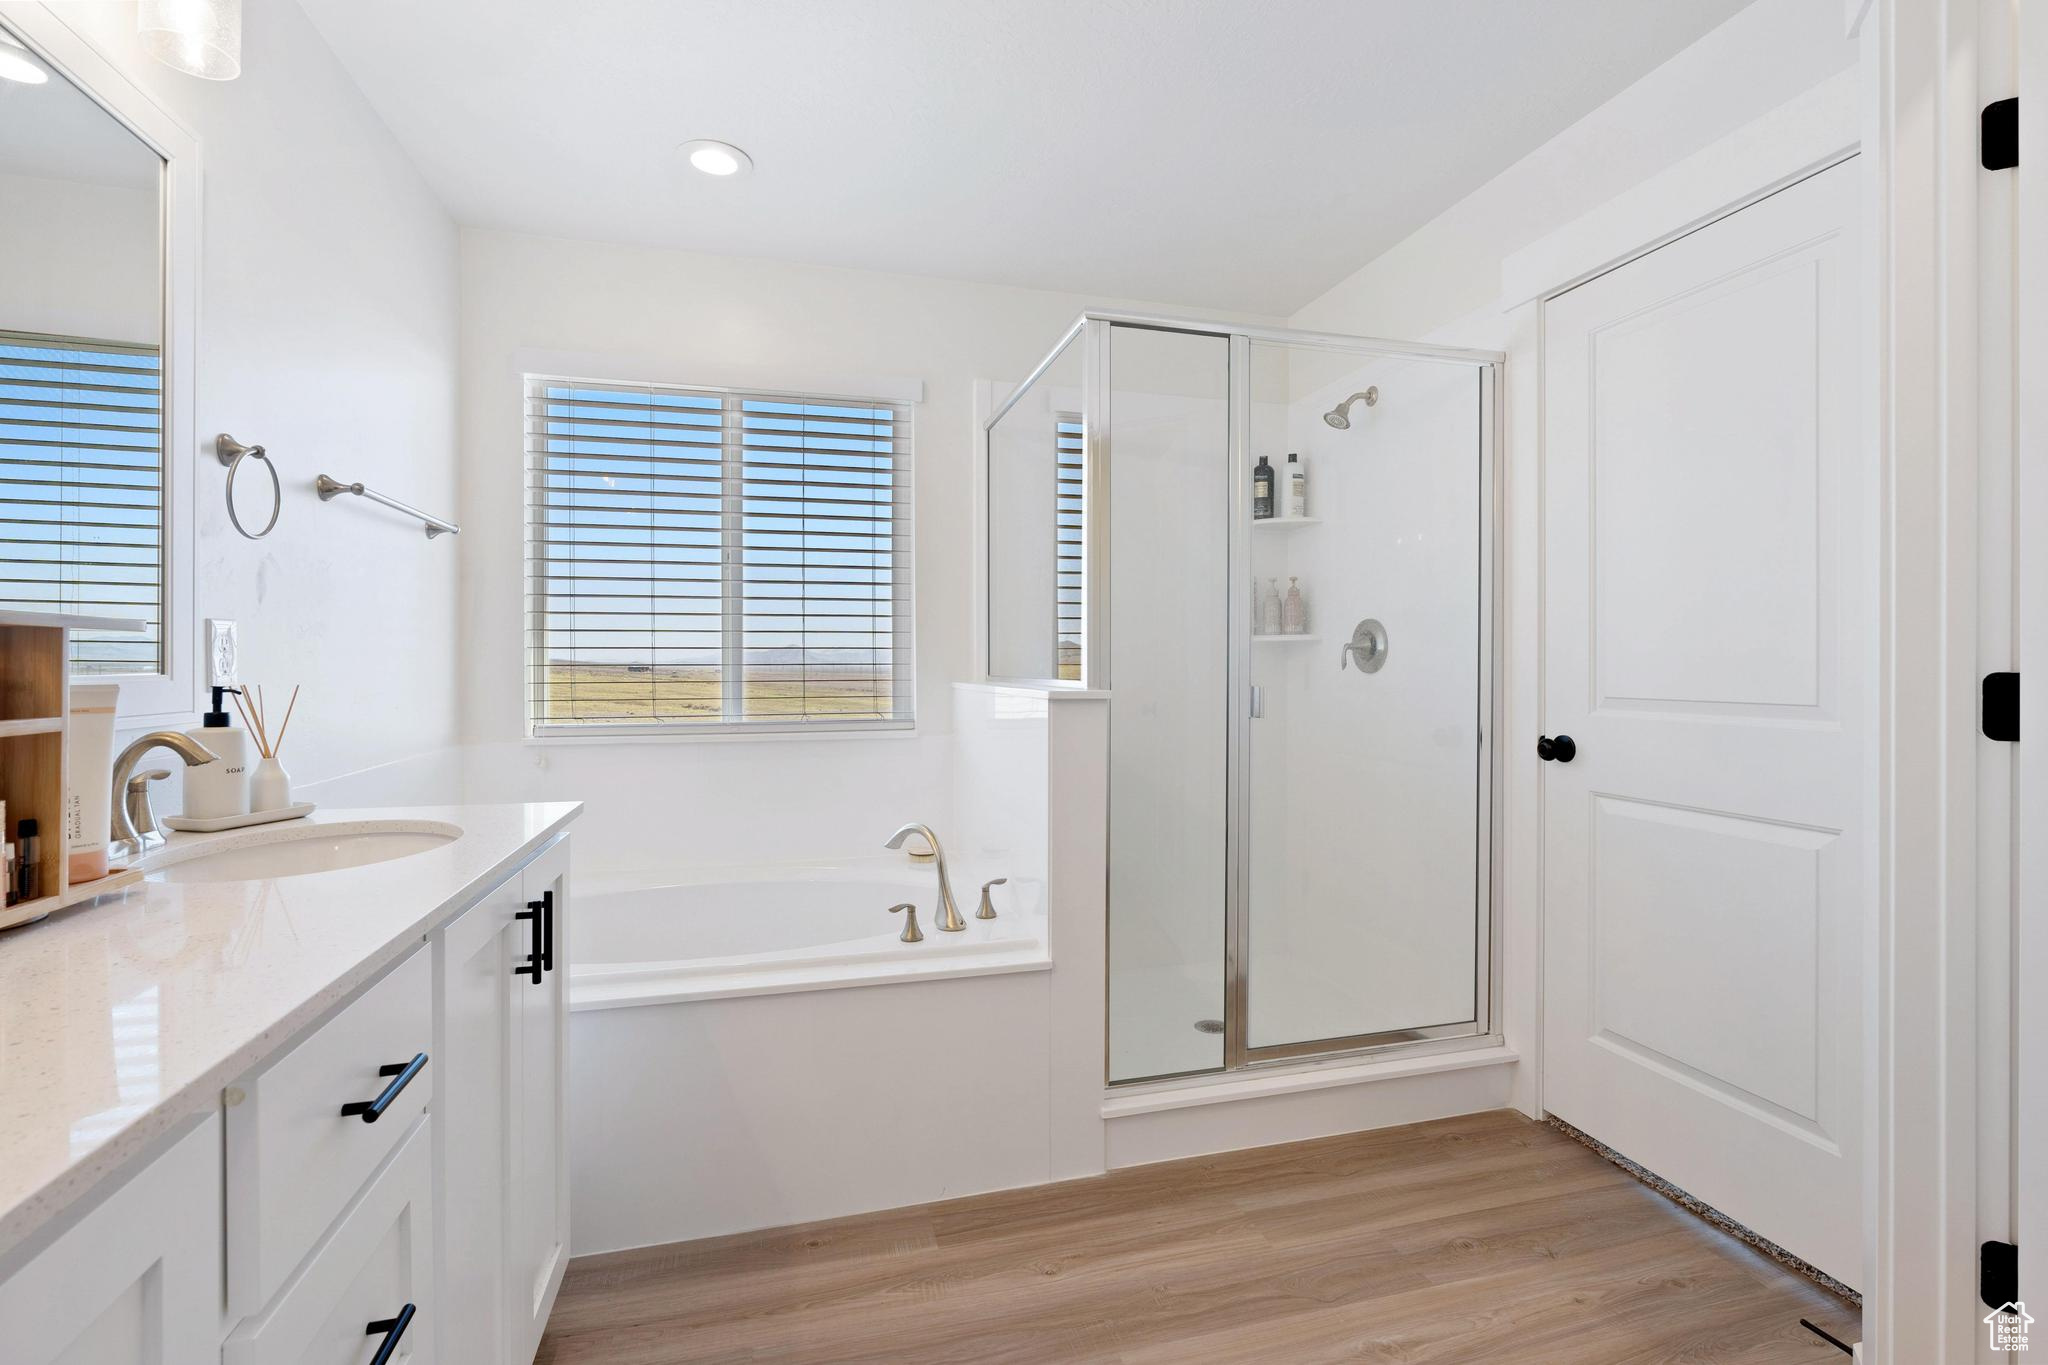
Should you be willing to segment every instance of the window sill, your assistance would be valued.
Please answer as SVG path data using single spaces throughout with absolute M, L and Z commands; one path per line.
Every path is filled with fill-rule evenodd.
M 917 739 L 923 732 L 915 722 L 871 727 L 746 729 L 738 727 L 709 727 L 697 733 L 672 730 L 645 730 L 628 733 L 577 733 L 527 734 L 522 740 L 529 747 L 598 747 L 618 745 L 641 745 L 785 742 L 844 742 L 869 740 L 898 741 Z

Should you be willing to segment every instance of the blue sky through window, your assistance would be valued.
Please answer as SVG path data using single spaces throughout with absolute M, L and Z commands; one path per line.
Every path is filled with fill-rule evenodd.
M 161 363 L 155 347 L 0 332 L 0 606 L 37 611 L 68 611 L 140 619 L 148 623 L 145 633 L 73 634 L 73 672 L 87 674 L 157 673 L 162 669 L 163 539 Z

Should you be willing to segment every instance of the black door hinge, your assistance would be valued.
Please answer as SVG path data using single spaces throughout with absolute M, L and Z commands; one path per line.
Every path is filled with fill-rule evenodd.
M 1996 1240 L 1983 1242 L 1980 1251 L 1980 1297 L 1985 1307 L 1997 1309 L 2016 1302 L 2019 1294 L 2017 1248 L 2015 1244 Z
M 1995 672 L 1984 675 L 1981 692 L 1981 729 L 1986 738 L 2002 741 L 2018 741 L 2020 737 L 2020 674 L 2016 672 Z
M 1983 108 L 1980 121 L 1980 154 L 1983 167 L 1988 170 L 2010 169 L 2019 165 L 2018 98 L 2008 98 L 1992 102 Z

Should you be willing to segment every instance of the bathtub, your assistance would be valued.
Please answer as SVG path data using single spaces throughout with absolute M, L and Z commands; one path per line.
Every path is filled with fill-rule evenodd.
M 995 891 L 996 920 L 974 918 L 981 881 L 999 874 L 966 864 L 952 869 L 955 900 L 968 926 L 962 933 L 940 931 L 935 870 L 893 863 L 885 868 L 852 866 L 768 869 L 649 879 L 655 884 L 600 884 L 578 890 L 569 979 L 570 1008 L 578 1011 L 1048 969 L 1042 883 L 1015 878 Z M 887 911 L 901 901 L 917 904 L 924 941 L 901 943 L 903 917 Z

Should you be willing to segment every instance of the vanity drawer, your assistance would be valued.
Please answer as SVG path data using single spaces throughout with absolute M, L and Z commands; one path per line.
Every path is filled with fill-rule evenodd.
M 400 1145 L 432 1095 L 434 1076 L 431 1061 L 422 1061 L 432 1042 L 431 956 L 424 950 L 413 953 L 308 1038 L 228 1092 L 226 1108 L 227 1272 L 230 1317 L 260 1312 L 383 1161 Z
M 388 1164 L 265 1313 L 240 1325 L 222 1348 L 222 1365 L 356 1365 L 371 1359 L 387 1336 L 398 1336 L 389 1362 L 427 1365 L 432 1360 L 435 1331 L 431 1207 L 431 1118 L 418 1120 Z

